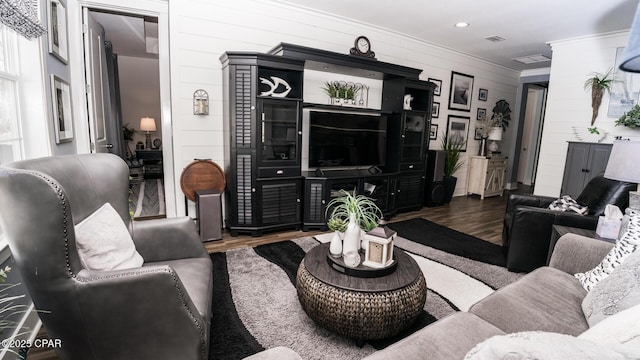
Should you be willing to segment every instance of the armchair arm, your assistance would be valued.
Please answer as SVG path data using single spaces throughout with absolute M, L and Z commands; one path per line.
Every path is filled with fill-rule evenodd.
M 506 212 L 509 213 L 513 212 L 518 205 L 522 205 L 540 208 L 547 208 L 551 203 L 557 199 L 557 198 L 545 196 L 541 196 L 522 194 L 511 194 L 508 199 L 507 202 Z
M 556 244 L 550 260 L 549 266 L 563 271 L 570 274 L 587 271 L 593 268 L 603 259 L 613 246 L 613 244 L 608 242 L 570 233 L 562 236 Z
M 188 217 L 179 217 L 175 218 L 157 219 L 141 221 L 133 221 L 132 237 L 135 243 L 136 248 L 143 258 L 145 262 L 153 262 L 196 257 L 208 257 L 208 254 L 201 241 L 198 233 L 192 219 Z
M 83 331 L 91 344 L 91 350 L 106 359 L 205 359 L 207 351 L 207 323 L 201 316 L 185 290 L 181 281 L 172 268 L 168 266 L 155 266 L 150 267 L 104 272 L 81 270 L 75 279 L 79 282 L 76 289 L 79 310 L 83 319 L 83 328 L 77 331 Z
M 546 209 L 536 207 L 519 205 L 515 209 L 512 215 L 509 238 L 509 243 L 507 251 L 507 269 L 514 271 L 522 271 L 527 272 L 546 264 L 552 228 L 555 218 L 556 212 Z

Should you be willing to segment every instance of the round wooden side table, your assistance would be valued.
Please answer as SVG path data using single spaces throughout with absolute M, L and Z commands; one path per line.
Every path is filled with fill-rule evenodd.
M 412 324 L 421 312 L 425 304 L 427 291 L 425 279 L 415 260 L 398 248 L 394 249 L 394 257 L 398 263 L 396 271 L 388 275 L 372 278 L 354 277 L 339 272 L 329 266 L 327 259 L 329 244 L 321 244 L 310 250 L 301 263 L 297 273 L 296 286 L 299 300 L 304 311 L 318 324 L 343 336 L 355 339 L 360 343 L 364 340 L 383 339 L 395 335 Z

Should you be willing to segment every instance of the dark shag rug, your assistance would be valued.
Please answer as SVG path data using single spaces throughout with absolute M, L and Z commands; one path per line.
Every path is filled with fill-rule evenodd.
M 521 275 L 507 271 L 500 261 L 501 248 L 476 238 L 421 219 L 415 219 L 388 225 L 398 232 L 399 237 L 394 245 L 413 256 L 421 268 L 427 281 L 428 293 L 424 310 L 414 325 L 394 338 L 367 342 L 364 347 L 358 347 L 353 340 L 342 337 L 318 326 L 309 318 L 299 305 L 295 287 L 296 270 L 309 249 L 327 240 L 330 236 L 307 237 L 250 248 L 240 249 L 211 255 L 214 266 L 213 318 L 211 330 L 210 359 L 240 359 L 265 349 L 277 346 L 285 346 L 293 349 L 304 359 L 360 359 L 401 339 L 435 321 L 456 311 L 466 311 L 474 303 L 495 290 L 516 280 Z

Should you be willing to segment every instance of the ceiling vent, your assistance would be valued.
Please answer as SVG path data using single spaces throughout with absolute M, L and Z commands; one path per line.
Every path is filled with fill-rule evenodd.
M 491 36 L 488 36 L 483 39 L 485 39 L 492 42 L 497 42 L 504 41 L 505 39 L 505 38 L 495 35 Z
M 523 64 L 532 64 L 550 61 L 551 60 L 550 58 L 546 56 L 541 54 L 536 54 L 538 55 L 533 55 L 520 57 L 512 59 Z

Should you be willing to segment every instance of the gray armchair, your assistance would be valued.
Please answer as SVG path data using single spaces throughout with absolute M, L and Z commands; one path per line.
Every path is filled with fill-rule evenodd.
M 129 169 L 120 158 L 107 154 L 91 154 L 36 159 L 12 163 L 0 168 L 0 224 L 7 239 L 14 259 L 49 336 L 62 341 L 62 347 L 55 350 L 61 359 L 97 360 L 138 359 L 207 359 L 208 352 L 212 291 L 212 263 L 199 238 L 192 220 L 187 217 L 144 221 L 131 221 L 128 208 Z M 74 227 L 106 202 L 110 203 L 125 223 L 144 262 L 141 268 L 107 271 L 94 271 L 82 267 L 76 247 Z

